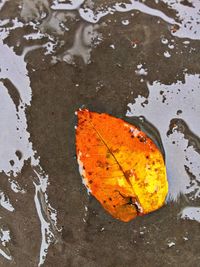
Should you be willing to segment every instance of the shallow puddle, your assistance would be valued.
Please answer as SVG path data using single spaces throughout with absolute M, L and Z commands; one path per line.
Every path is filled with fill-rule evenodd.
M 113 0 L 87 1 L 5 0 L 0 2 L 0 153 L 0 266 L 9 266 L 132 266 L 133 262 L 137 266 L 199 266 L 199 238 L 200 206 L 199 202 L 200 190 L 200 128 L 198 121 L 200 114 L 199 100 L 200 96 L 200 26 L 200 4 L 195 0 L 180 1 L 176 0 L 166 1 L 128 1 L 121 2 Z M 75 156 L 74 129 L 76 122 L 75 110 L 82 107 L 86 107 L 93 111 L 104 112 L 131 122 L 139 121 L 140 127 L 150 134 L 157 135 L 161 138 L 165 156 L 169 185 L 169 192 L 166 206 L 158 211 L 146 216 L 138 218 L 127 224 L 117 221 L 104 211 L 93 197 L 89 196 L 81 181 Z

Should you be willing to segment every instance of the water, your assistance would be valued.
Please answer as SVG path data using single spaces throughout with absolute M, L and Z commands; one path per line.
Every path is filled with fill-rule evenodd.
M 198 123 L 191 123 L 199 120 L 200 111 L 198 103 L 200 85 L 199 80 L 199 75 L 186 75 L 184 84 L 178 80 L 176 84 L 165 85 L 155 81 L 152 85 L 148 85 L 149 90 L 149 94 L 148 98 L 144 98 L 139 96 L 134 104 L 129 104 L 131 111 L 128 111 L 127 115 L 141 116 L 142 115 L 152 122 L 159 130 L 161 134 L 163 143 L 166 153 L 166 164 L 168 172 L 168 177 L 170 186 L 169 193 L 169 198 L 176 199 L 182 193 L 188 193 L 195 192 L 195 195 L 198 195 L 199 185 L 197 184 L 190 186 L 190 178 L 185 170 L 187 166 L 196 177 L 197 181 L 200 179 L 199 172 L 200 167 L 198 163 L 199 159 L 199 150 L 195 148 L 198 144 L 198 139 L 196 135 L 200 134 L 200 129 Z M 191 126 L 194 133 L 186 126 L 185 122 L 192 124 Z M 146 100 L 148 100 L 148 103 L 143 105 Z M 193 140 L 193 146 L 189 143 Z M 183 129 L 179 129 L 182 125 Z
M 0 2 L 0 157 L 0 266 L 7 266 L 119 266 L 136 264 L 136 266 L 177 266 L 198 266 L 199 226 L 199 188 L 200 184 L 199 143 L 200 128 L 198 123 L 200 114 L 199 101 L 200 93 L 199 38 L 199 12 L 200 4 L 196 1 L 133 1 L 75 1 L 21 0 Z M 165 156 L 169 183 L 169 193 L 166 206 L 158 211 L 147 216 L 139 218 L 127 224 L 116 221 L 102 209 L 95 199 L 88 195 L 81 182 L 75 156 L 74 138 L 76 121 L 74 112 L 83 106 L 98 112 L 105 112 L 137 124 L 155 140 Z

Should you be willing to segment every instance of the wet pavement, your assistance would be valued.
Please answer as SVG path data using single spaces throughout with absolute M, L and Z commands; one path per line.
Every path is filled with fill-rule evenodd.
M 68 1 L 28 0 L 1 0 L 0 8 L 0 157 L 0 266 L 81 266 L 85 267 L 116 266 L 199 266 L 200 220 L 200 126 L 199 122 L 200 112 L 200 3 L 196 0 L 164 0 L 128 1 L 122 2 L 103 0 L 99 1 L 85 0 Z M 156 139 L 161 137 L 164 149 L 169 183 L 169 193 L 166 206 L 153 213 L 126 223 L 113 219 L 87 191 L 82 184 L 75 156 L 75 131 L 76 121 L 75 110 L 84 106 L 92 111 L 108 113 L 138 125 L 151 136 Z

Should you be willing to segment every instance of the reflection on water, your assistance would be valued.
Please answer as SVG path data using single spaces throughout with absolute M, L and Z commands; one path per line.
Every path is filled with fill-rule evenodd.
M 175 24 L 175 20 L 174 19 L 167 16 L 162 12 L 156 9 L 154 9 L 140 2 L 132 0 L 130 3 L 123 4 L 121 3 L 117 3 L 111 7 L 110 7 L 103 11 L 94 11 L 90 9 L 80 8 L 79 11 L 80 14 L 83 19 L 89 22 L 93 23 L 97 23 L 103 17 L 109 14 L 113 14 L 115 12 L 123 12 L 134 11 L 134 10 L 143 12 L 143 13 L 158 17 L 162 19 L 168 23 L 173 24 Z M 127 23 L 124 24 L 128 25 Z
M 127 117 L 133 117 L 140 116 L 140 126 L 150 130 L 154 125 L 159 131 L 152 131 L 161 137 L 164 147 L 169 183 L 169 202 L 178 200 L 183 194 L 189 203 L 178 211 L 178 218 L 200 221 L 199 208 L 195 201 L 200 198 L 200 166 L 199 143 L 200 127 L 198 120 L 200 113 L 199 99 L 200 95 L 200 77 L 197 71 L 191 67 L 190 71 L 182 66 L 171 76 L 171 68 L 175 68 L 176 60 L 185 53 L 190 57 L 196 50 L 194 41 L 200 39 L 200 17 L 199 13 L 200 5 L 199 1 L 178 1 L 174 0 L 150 1 L 137 1 L 131 0 L 121 4 L 117 1 L 89 1 L 79 0 L 64 1 L 32 0 L 13 1 L 11 5 L 16 6 L 16 11 L 12 10 L 9 0 L 0 1 L 0 126 L 1 130 L 0 139 L 0 173 L 6 176 L 8 185 L 0 184 L 0 203 L 3 214 L 0 218 L 0 254 L 10 262 L 14 260 L 11 249 L 16 232 L 11 229 L 6 219 L 8 215 L 18 213 L 17 200 L 19 195 L 25 199 L 30 193 L 27 181 L 23 183 L 24 169 L 26 165 L 30 165 L 31 170 L 28 176 L 33 188 L 32 202 L 34 203 L 40 225 L 40 251 L 38 251 L 38 264 L 43 265 L 50 245 L 60 241 L 60 231 L 57 226 L 57 217 L 60 211 L 56 211 L 49 202 L 47 191 L 49 183 L 48 169 L 44 169 L 40 161 L 40 156 L 35 149 L 38 145 L 31 142 L 32 132 L 28 128 L 31 124 L 27 117 L 27 111 L 31 106 L 31 102 L 34 95 L 31 84 L 34 73 L 37 69 L 57 68 L 58 64 L 64 64 L 71 68 L 90 68 L 97 58 L 103 64 L 105 59 L 104 54 L 110 56 L 109 60 L 118 67 L 118 73 L 115 77 L 120 80 L 123 69 L 129 66 L 134 86 L 131 90 L 131 95 L 138 90 L 137 96 L 128 105 Z M 107 103 L 105 86 L 106 82 L 108 89 L 113 81 L 114 67 L 107 77 L 108 81 L 103 81 L 100 70 L 96 71 L 94 88 L 98 101 L 98 96 L 105 92 L 103 103 Z M 163 83 L 162 78 L 150 78 L 153 72 L 157 73 L 156 60 L 161 61 L 168 66 L 160 70 L 162 76 L 170 81 Z M 118 62 L 127 44 L 131 47 L 128 56 L 136 51 L 138 61 L 133 57 L 127 58 L 124 65 Z M 155 47 L 148 45 L 154 42 L 154 30 L 162 25 L 158 43 Z M 137 20 L 143 15 L 154 18 L 149 25 Z M 34 56 L 29 59 L 29 55 L 35 55 L 45 64 L 41 66 L 34 63 Z M 79 88 L 83 96 L 86 88 L 81 88 L 80 81 L 74 85 Z M 129 91 L 121 101 L 126 107 Z M 175 247 L 175 241 L 169 240 L 168 247 Z M 140 93 L 140 88 L 148 88 L 147 94 Z M 153 51 L 158 59 L 149 60 Z M 114 111 L 116 97 L 110 104 Z M 90 77 L 85 77 L 86 81 L 90 82 Z M 135 37 L 138 30 L 139 40 Z M 166 72 L 170 73 L 170 77 L 166 77 Z M 136 81 L 141 87 L 137 89 Z M 59 80 L 55 85 L 59 87 Z M 125 114 L 118 114 L 119 118 Z M 117 79 L 114 86 L 118 85 Z M 105 48 L 109 48 L 109 54 Z M 99 48 L 99 54 L 95 53 Z M 87 219 L 83 218 L 85 224 Z M 166 38 L 166 28 L 168 35 Z
M 189 193 L 193 192 L 196 196 L 199 191 L 199 185 L 196 183 L 191 186 L 190 183 L 191 179 L 185 169 L 185 166 L 188 166 L 192 173 L 200 180 L 199 173 L 200 166 L 199 163 L 200 157 L 199 153 L 194 146 L 191 146 L 191 140 L 198 140 L 196 135 L 200 134 L 200 128 L 198 123 L 193 123 L 197 121 L 200 114 L 199 101 L 200 93 L 199 89 L 200 85 L 199 75 L 189 75 L 185 74 L 185 84 L 179 81 L 175 84 L 169 85 L 165 85 L 155 81 L 152 85 L 148 85 L 149 91 L 149 96 L 146 98 L 140 96 L 136 99 L 134 104 L 129 104 L 130 111 L 127 112 L 127 116 L 143 116 L 153 123 L 160 131 L 166 154 L 166 161 L 169 183 L 169 198 L 176 200 L 181 193 Z M 192 130 L 195 134 L 188 130 L 180 129 L 180 123 L 181 121 L 184 128 L 183 120 L 192 123 Z M 175 120 L 176 116 L 179 120 Z
M 2 29 L 0 32 L 0 52 L 1 56 L 0 61 L 0 97 L 1 101 L 0 112 L 0 126 L 1 130 L 0 141 L 0 151 L 1 155 L 0 167 L 0 171 L 6 174 L 10 183 L 10 188 L 16 193 L 22 193 L 26 194 L 26 191 L 19 185 L 17 181 L 11 179 L 8 177 L 16 177 L 21 171 L 26 161 L 30 159 L 33 168 L 39 168 L 40 173 L 36 172 L 37 184 L 34 182 L 36 192 L 34 198 L 36 207 L 41 224 L 41 228 L 42 240 L 41 244 L 39 266 L 43 263 L 47 254 L 47 250 L 51 242 L 54 241 L 54 232 L 56 228 L 52 229 L 52 225 L 57 223 L 55 215 L 56 211 L 52 208 L 54 215 L 52 220 L 50 211 L 48 218 L 43 219 L 45 213 L 40 211 L 45 208 L 47 210 L 49 206 L 48 199 L 46 192 L 48 181 L 48 176 L 44 174 L 39 162 L 39 158 L 34 150 L 31 142 L 29 141 L 30 135 L 27 129 L 26 109 L 31 104 L 32 92 L 30 85 L 30 81 L 28 76 L 27 65 L 24 59 L 25 53 L 21 56 L 16 55 L 13 49 L 4 44 L 4 40 L 9 34 L 9 30 L 20 27 L 23 27 L 23 24 L 15 20 L 11 28 Z M 0 191 L 0 203 L 3 208 L 11 212 L 15 211 L 14 204 L 12 204 L 4 192 Z M 3 246 L 6 246 L 6 250 L 2 248 L 0 252 L 6 259 L 11 260 L 12 258 L 10 255 L 9 248 L 6 244 L 10 239 L 4 240 L 5 235 L 1 238 Z M 43 198 L 41 206 L 39 203 Z M 6 20 L 4 24 L 8 24 Z
M 198 26 L 200 22 L 199 9 L 200 11 L 200 2 L 198 1 L 187 1 L 167 0 L 161 0 L 168 5 L 177 12 L 176 16 L 181 23 L 180 25 L 180 29 L 176 32 L 175 31 L 174 35 L 181 38 L 186 37 L 192 39 L 200 39 L 200 27 Z
M 14 208 L 10 202 L 9 198 L 6 196 L 4 192 L 0 192 L 0 205 L 4 208 L 11 212 L 13 212 L 15 209 Z
M 92 49 L 91 46 L 93 44 L 97 45 L 98 44 L 100 40 L 100 36 L 98 36 L 96 29 L 98 29 L 98 26 L 89 25 L 83 26 L 85 25 L 80 25 L 80 26 L 77 30 L 75 35 L 74 40 L 73 46 L 69 49 L 62 55 L 57 58 L 60 60 L 62 60 L 70 64 L 74 63 L 74 56 L 81 57 L 83 60 L 85 64 L 89 64 L 91 60 L 90 58 Z
M 186 219 L 194 220 L 200 222 L 200 208 L 198 207 L 185 207 L 181 212 L 180 214 L 181 218 Z
M 12 255 L 11 257 L 9 250 L 5 247 L 7 247 L 7 242 L 8 244 L 11 238 L 10 237 L 10 231 L 2 228 L 0 230 L 0 242 L 1 240 L 0 247 L 0 251 L 1 255 L 2 255 L 8 260 L 12 260 Z
M 200 31 L 198 26 L 200 21 L 199 11 L 200 5 L 199 1 L 193 1 L 191 5 L 183 5 L 180 1 L 174 0 L 169 1 L 167 0 L 160 1 L 165 3 L 169 6 L 169 7 L 177 12 L 177 16 L 176 19 L 171 18 L 161 11 L 155 8 L 152 8 L 146 4 L 135 0 L 127 1 L 130 3 L 117 3 L 110 6 L 106 5 L 103 10 L 100 8 L 94 9 L 90 7 L 83 7 L 79 5 L 84 1 L 71 1 L 71 4 L 66 4 L 59 0 L 54 2 L 51 7 L 55 10 L 64 10 L 77 9 L 81 17 L 85 20 L 91 23 L 98 23 L 102 17 L 104 17 L 115 12 L 127 12 L 135 10 L 153 16 L 160 18 L 170 24 L 177 24 L 179 28 L 171 28 L 174 35 L 178 37 L 183 38 L 200 39 Z M 154 1 L 158 3 L 159 1 Z

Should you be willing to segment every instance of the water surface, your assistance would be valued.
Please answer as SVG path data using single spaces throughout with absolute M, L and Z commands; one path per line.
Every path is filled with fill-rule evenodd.
M 200 96 L 200 26 L 200 4 L 196 1 L 161 0 L 157 1 L 117 1 L 113 0 L 87 1 L 7 0 L 0 1 L 0 155 L 0 266 L 7 266 L 119 266 L 199 266 L 199 238 L 200 206 L 199 202 L 200 174 L 199 154 L 200 150 L 199 102 Z M 103 210 L 95 199 L 88 195 L 81 181 L 75 156 L 74 129 L 76 122 L 75 111 L 81 107 L 86 107 L 93 111 L 104 112 L 129 121 L 139 118 L 141 127 L 160 137 L 164 148 L 169 184 L 169 193 L 166 206 L 158 211 L 146 216 L 138 218 L 127 224 L 115 220 Z

